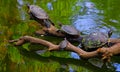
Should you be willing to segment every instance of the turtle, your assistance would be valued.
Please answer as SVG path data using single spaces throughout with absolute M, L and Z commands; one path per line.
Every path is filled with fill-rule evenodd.
M 76 28 L 71 25 L 61 25 L 61 29 L 57 30 L 57 32 L 60 32 L 64 34 L 67 40 L 72 41 L 74 39 L 78 38 L 80 36 L 80 32 L 79 31 L 75 29 Z
M 64 49 L 67 45 L 68 42 L 66 38 L 64 38 L 64 40 L 59 43 L 59 46 L 60 50 L 64 50 Z
M 110 39 L 109 38 L 111 37 L 112 33 L 111 29 L 109 32 L 108 30 L 108 34 L 102 32 L 96 31 L 98 32 L 93 32 L 88 35 L 84 36 L 79 36 L 81 37 L 77 38 L 79 40 L 77 41 L 81 43 L 77 46 L 81 46 L 83 50 L 88 51 L 92 51 L 98 49 L 98 48 L 103 46 L 107 44 L 108 45 L 109 45 Z M 64 49 L 65 48 L 67 44 L 67 40 L 66 39 L 64 40 L 59 44 L 61 49 Z
M 107 32 L 109 33 L 108 34 L 106 33 L 105 33 L 98 31 L 90 33 L 90 34 L 83 37 L 81 43 L 80 43 L 83 49 L 84 47 L 84 50 L 89 50 L 96 49 L 100 47 L 105 46 L 107 43 L 107 46 L 109 46 L 110 38 L 112 34 L 112 30 L 111 30 Z
M 72 35 L 79 35 L 79 31 L 74 28 L 73 26 L 69 25 L 63 25 L 61 28 L 61 30 L 67 34 Z
M 61 29 L 57 31 L 59 32 L 60 31 L 64 33 L 66 35 L 64 39 L 59 45 L 60 45 L 60 49 L 64 49 L 67 45 L 67 42 L 73 40 L 74 38 L 76 38 L 74 39 L 79 38 L 80 34 L 79 36 L 79 31 L 74 28 L 73 26 L 69 25 L 62 25 L 61 23 Z
M 36 5 L 33 5 L 27 4 L 28 9 L 28 13 L 30 16 L 31 21 L 32 20 L 36 20 L 36 21 L 44 26 L 47 26 L 45 27 L 50 28 L 51 23 L 53 26 L 54 24 L 49 18 L 49 17 L 45 11 L 40 7 Z

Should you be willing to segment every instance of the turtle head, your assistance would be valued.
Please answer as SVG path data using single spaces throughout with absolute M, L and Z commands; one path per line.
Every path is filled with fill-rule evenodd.
M 60 22 L 58 22 L 58 25 L 61 27 L 64 25 Z
M 27 3 L 26 6 L 28 9 L 27 8 L 27 13 L 30 13 L 30 5 L 31 4 Z
M 111 28 L 108 32 L 108 37 L 111 37 L 113 30 Z
M 29 10 L 30 7 L 30 3 L 27 3 L 26 5 Z

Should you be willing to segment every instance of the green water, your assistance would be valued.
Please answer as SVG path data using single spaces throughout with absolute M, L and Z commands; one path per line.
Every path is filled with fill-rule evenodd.
M 22 36 L 27 35 L 35 36 L 34 33 L 34 32 L 40 28 L 37 23 L 37 22 L 30 20 L 29 21 L 29 16 L 27 13 L 27 9 L 25 4 L 29 2 L 31 4 L 35 4 L 42 7 L 49 15 L 51 20 L 57 25 L 55 26 L 59 28 L 60 27 L 56 24 L 60 22 L 64 24 L 68 24 L 70 25 L 73 23 L 72 18 L 72 17 L 80 14 L 81 4 L 82 3 L 86 1 L 89 1 L 94 3 L 96 8 L 99 10 L 103 11 L 102 14 L 97 15 L 99 16 L 103 16 L 104 18 L 104 22 L 102 26 L 111 27 L 113 28 L 114 32 L 113 36 L 111 37 L 120 37 L 120 8 L 119 6 L 120 0 L 28 0 L 30 1 L 24 0 L 1 0 L 0 3 L 0 72 L 113 72 L 111 71 L 115 72 L 115 68 L 114 66 L 110 66 L 110 68 L 102 67 L 104 68 L 99 68 L 93 65 L 86 60 L 81 60 L 75 59 L 71 57 L 70 52 L 45 52 L 39 55 L 35 53 L 36 50 L 41 49 L 46 49 L 45 47 L 38 45 L 31 45 L 28 43 L 22 46 L 18 47 L 13 46 L 13 44 L 9 44 L 8 41 L 8 40 L 12 39 L 16 39 Z M 59 43 L 61 39 L 59 41 L 57 38 L 51 37 L 40 37 L 42 38 L 50 41 L 56 44 L 58 44 Z M 119 59 L 120 59 L 118 55 L 117 57 L 113 57 L 111 63 L 116 63 L 117 66 L 120 70 L 120 66 L 119 63 L 120 63 Z M 50 40 L 54 38 L 54 42 L 53 40 Z

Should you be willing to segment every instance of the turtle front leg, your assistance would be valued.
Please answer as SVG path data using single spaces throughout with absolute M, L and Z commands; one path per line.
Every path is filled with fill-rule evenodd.
M 98 51 L 98 53 L 102 53 L 103 55 L 102 54 L 103 58 L 101 59 L 110 61 L 111 56 L 115 55 L 120 54 L 120 43 L 117 43 L 112 46 L 107 48 L 103 47 L 105 48 L 100 48 L 96 51 Z
M 104 54 L 102 56 L 102 60 L 106 62 L 110 62 L 111 56 L 113 55 L 112 52 L 109 51 L 109 48 L 103 48 L 105 47 L 101 48 L 100 48 L 97 50 L 98 52 Z
M 110 62 L 110 60 L 113 55 L 111 52 L 110 53 L 108 49 L 110 48 L 100 48 L 96 51 L 98 51 L 98 53 L 102 53 L 102 60 L 105 62 Z
M 110 62 L 111 58 L 113 55 L 112 53 L 108 52 L 106 52 L 106 53 L 102 55 L 102 60 L 106 62 Z

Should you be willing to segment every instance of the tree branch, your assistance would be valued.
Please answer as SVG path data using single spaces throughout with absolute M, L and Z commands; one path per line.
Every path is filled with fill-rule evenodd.
M 105 48 L 101 48 L 97 50 L 90 52 L 85 51 L 80 48 L 77 47 L 73 45 L 69 42 L 68 41 L 66 48 L 63 50 L 70 51 L 74 51 L 75 52 L 80 56 L 84 58 L 89 58 L 94 57 L 99 55 L 99 53 L 101 53 L 105 54 L 106 58 L 110 56 L 110 54 L 115 55 L 120 53 L 120 43 L 118 43 L 112 46 L 113 47 Z M 48 41 L 41 39 L 29 36 L 24 36 L 19 39 L 17 40 L 10 40 L 10 42 L 16 42 L 15 46 L 16 44 L 16 46 L 24 44 L 26 42 L 35 43 L 40 44 L 46 46 L 47 46 L 49 51 L 54 51 L 58 50 L 56 51 L 60 50 L 60 45 L 56 45 Z

